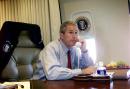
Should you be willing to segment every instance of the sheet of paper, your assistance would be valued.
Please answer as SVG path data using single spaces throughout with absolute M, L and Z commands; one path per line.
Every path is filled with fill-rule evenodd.
M 92 74 L 92 76 L 111 76 L 115 73 L 113 72 L 107 72 L 106 75 L 100 75 L 96 73 Z
M 5 82 L 2 84 L 0 84 L 0 89 L 3 89 L 1 88 L 7 86 L 5 87 L 10 86 L 18 85 L 18 89 L 26 89 L 30 89 L 30 81 L 24 81 L 20 82 Z M 24 87 L 25 88 L 23 88 L 23 87 Z
M 0 89 L 13 89 L 17 88 L 17 85 L 9 85 L 1 84 L 0 82 Z

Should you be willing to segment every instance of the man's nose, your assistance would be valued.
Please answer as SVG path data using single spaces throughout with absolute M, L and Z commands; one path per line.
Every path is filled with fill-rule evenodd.
M 79 42 L 78 36 L 74 36 L 75 41 L 78 42 Z

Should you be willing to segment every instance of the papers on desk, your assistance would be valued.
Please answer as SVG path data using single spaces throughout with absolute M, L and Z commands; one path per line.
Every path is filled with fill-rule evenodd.
M 8 85 L 0 84 L 0 89 L 14 89 L 18 86 L 14 85 Z
M 30 89 L 30 81 L 25 81 L 21 82 L 5 82 L 0 84 L 0 89 Z
M 114 73 L 115 72 L 107 72 L 106 75 L 102 75 L 96 74 L 96 73 L 91 75 L 91 76 L 96 77 L 103 77 L 108 76 L 112 77 Z
M 106 71 L 110 72 L 114 72 L 113 79 L 117 79 L 115 80 L 120 79 L 130 79 L 130 69 L 110 69 Z
M 73 77 L 74 80 L 83 80 L 87 81 L 85 80 L 98 81 L 110 81 L 111 80 L 114 73 L 115 72 L 107 72 L 107 74 L 105 75 L 91 74 L 93 75 L 84 75 L 84 74 Z

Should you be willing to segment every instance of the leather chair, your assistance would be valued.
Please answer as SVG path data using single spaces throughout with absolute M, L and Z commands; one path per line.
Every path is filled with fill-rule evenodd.
M 19 35 L 17 47 L 15 49 L 8 63 L 3 71 L 1 75 L 1 78 L 6 81 L 12 81 L 27 80 L 31 79 L 33 76 L 34 71 L 36 68 L 36 63 L 38 60 L 38 56 L 41 50 L 41 49 L 36 47 L 32 41 L 30 40 L 29 35 L 27 31 L 21 31 L 20 35 Z

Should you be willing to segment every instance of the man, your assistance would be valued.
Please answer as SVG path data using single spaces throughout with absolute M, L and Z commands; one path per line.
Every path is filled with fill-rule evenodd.
M 77 26 L 74 22 L 70 21 L 67 21 L 63 23 L 60 28 L 60 38 L 57 40 L 53 41 L 46 46 L 41 52 L 39 56 L 39 58 L 41 62 L 45 75 L 48 81 L 49 80 L 60 80 L 69 79 L 77 75 L 82 74 L 93 74 L 91 73 L 95 72 L 95 68 L 91 65 L 94 65 L 93 62 L 90 57 L 89 57 L 87 52 L 88 52 L 85 45 L 85 42 L 81 41 L 81 48 L 80 46 L 81 52 L 79 52 L 79 48 L 74 45 L 78 42 L 79 42 L 78 35 L 78 30 Z M 68 61 L 68 56 L 67 52 L 70 51 L 69 59 Z M 68 67 L 68 63 L 69 61 L 69 65 Z

